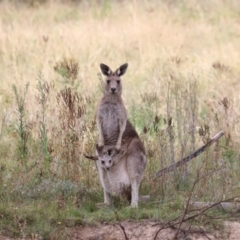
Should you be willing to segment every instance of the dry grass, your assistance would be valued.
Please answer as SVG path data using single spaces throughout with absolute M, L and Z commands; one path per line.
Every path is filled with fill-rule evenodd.
M 105 1 L 83 1 L 79 3 L 61 3 L 57 1 L 47 1 L 43 4 L 33 0 L 31 5 L 4 1 L 0 3 L 0 76 L 1 80 L 0 95 L 0 115 L 3 123 L 0 131 L 1 197 L 4 203 L 1 207 L 5 209 L 5 204 L 9 204 L 9 213 L 0 210 L 0 215 L 14 215 L 12 206 L 24 204 L 24 198 L 48 198 L 38 193 L 50 188 L 56 189 L 52 192 L 58 208 L 67 208 L 67 203 L 74 207 L 85 206 L 90 213 L 95 209 L 92 204 L 84 206 L 90 196 L 94 202 L 101 198 L 100 189 L 94 166 L 82 157 L 82 152 L 92 152 L 97 136 L 94 115 L 96 104 L 101 94 L 98 76 L 99 63 L 103 62 L 114 68 L 125 62 L 129 62 L 129 69 L 123 80 L 123 95 L 128 111 L 130 119 L 136 127 L 147 148 L 148 164 L 142 188 L 143 193 L 150 193 L 157 199 L 163 199 L 167 202 L 183 201 L 188 195 L 196 173 L 209 176 L 202 179 L 195 190 L 194 198 L 214 200 L 239 194 L 239 143 L 239 121 L 240 109 L 238 105 L 239 100 L 240 60 L 240 31 L 239 22 L 240 4 L 236 1 L 200 1 L 195 0 L 183 1 Z M 180 170 L 180 175 L 169 175 L 156 182 L 152 180 L 157 170 L 167 166 L 187 155 L 220 130 L 224 130 L 226 134 L 222 141 L 196 160 Z M 24 86 L 29 82 L 24 109 L 24 126 L 28 137 L 26 141 L 27 160 L 23 159 L 19 145 L 19 117 L 12 85 L 16 86 L 19 96 L 23 95 Z M 19 203 L 16 199 L 20 193 L 22 199 Z M 70 192 L 70 201 L 65 195 Z M 54 179 L 52 184 L 49 179 Z M 38 207 L 42 206 L 41 200 Z

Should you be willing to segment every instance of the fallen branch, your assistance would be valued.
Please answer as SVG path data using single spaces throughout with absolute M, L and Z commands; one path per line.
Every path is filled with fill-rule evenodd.
M 197 150 L 193 153 L 179 161 L 174 164 L 163 169 L 158 171 L 154 179 L 155 179 L 162 176 L 163 174 L 168 173 L 172 171 L 174 171 L 174 169 L 186 163 L 192 159 L 196 157 L 201 154 L 201 153 L 205 151 L 206 148 L 210 146 L 215 142 L 221 137 L 225 134 L 223 133 L 225 132 L 221 131 L 218 133 L 212 138 L 203 146 Z
M 170 221 L 162 226 L 156 233 L 154 237 L 154 240 L 156 240 L 158 235 L 163 229 L 176 227 L 178 225 L 196 218 L 203 215 L 203 214 L 211 209 L 214 209 L 216 206 L 221 204 L 225 202 L 222 201 L 218 201 L 220 202 L 213 203 L 205 207 L 204 207 L 197 212 L 197 213 L 192 215 L 184 214 L 184 217 L 179 216 L 173 220 Z M 156 223 L 158 224 L 151 225 L 153 226 L 162 225 L 160 222 L 160 224 Z M 226 201 L 231 201 L 234 199 L 229 199 Z M 191 212 L 190 210 L 189 214 Z M 176 234 L 175 237 L 177 237 Z
M 194 182 L 191 190 L 187 200 L 186 207 L 185 205 L 183 214 L 170 221 L 166 223 L 157 231 L 155 235 L 154 240 L 156 240 L 158 235 L 163 229 L 167 228 L 171 228 L 175 227 L 177 230 L 173 239 L 178 239 L 179 234 L 182 230 L 182 224 L 186 222 L 201 216 L 207 216 L 206 212 L 212 209 L 213 209 L 222 204 L 226 202 L 230 202 L 234 201 L 234 198 L 230 198 L 224 201 L 225 200 L 221 200 L 219 201 L 214 203 L 210 203 L 200 208 L 193 210 L 191 204 L 192 206 L 192 202 L 191 199 L 194 192 L 194 190 L 197 184 L 202 179 L 213 174 L 215 171 L 204 174 L 203 176 L 199 176 L 199 172 L 198 171 L 197 177 Z
M 213 207 L 211 208 L 223 210 L 227 212 L 239 212 L 240 210 L 240 202 L 221 202 L 219 203 Z M 190 205 L 192 210 L 195 210 L 205 208 L 214 204 L 213 202 L 192 202 Z

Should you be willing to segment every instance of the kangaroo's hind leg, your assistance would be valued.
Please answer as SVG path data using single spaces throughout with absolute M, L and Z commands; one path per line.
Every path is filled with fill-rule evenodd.
M 146 157 L 144 153 L 140 152 L 134 152 L 130 154 L 129 155 L 127 159 L 127 170 L 130 178 L 131 186 L 131 207 L 135 208 L 138 207 L 139 195 L 139 189 L 140 183 L 142 179 L 146 164 Z
M 137 208 L 138 207 L 139 193 L 139 184 L 137 180 L 137 179 L 134 178 L 130 180 L 131 182 L 131 205 L 129 205 L 133 208 Z
M 105 204 L 110 205 L 111 203 L 111 197 L 110 193 L 108 193 L 104 188 L 104 202 Z

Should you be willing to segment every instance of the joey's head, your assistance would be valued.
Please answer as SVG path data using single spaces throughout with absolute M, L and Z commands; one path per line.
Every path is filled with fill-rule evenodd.
M 101 167 L 107 170 L 110 170 L 111 166 L 112 168 L 113 162 L 113 158 L 116 153 L 116 151 L 114 147 L 98 147 L 98 145 L 97 144 L 96 149 L 98 158 L 99 164 L 100 162 Z
M 106 65 L 102 63 L 100 65 L 101 73 L 106 77 L 104 85 L 104 94 L 108 94 L 108 95 L 112 94 L 121 95 L 122 91 L 121 76 L 124 75 L 128 67 L 128 64 L 126 63 L 122 65 L 114 72 Z

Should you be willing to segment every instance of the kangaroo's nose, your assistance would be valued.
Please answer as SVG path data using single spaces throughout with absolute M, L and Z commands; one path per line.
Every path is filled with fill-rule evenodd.
M 112 93 L 114 93 L 116 90 L 116 88 L 111 88 Z
M 111 168 L 107 167 L 106 166 L 106 170 L 109 170 Z

